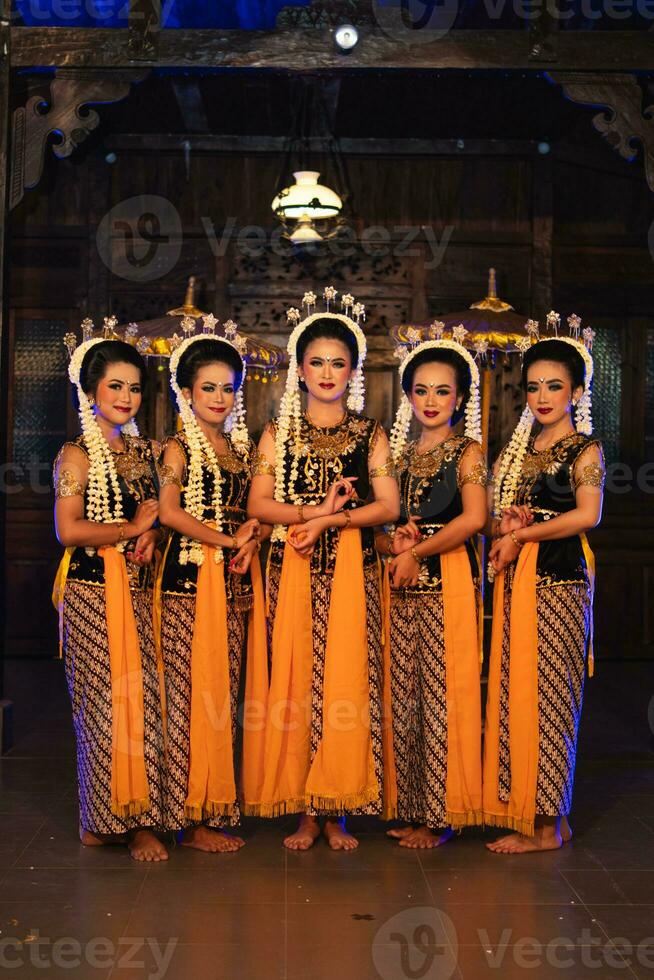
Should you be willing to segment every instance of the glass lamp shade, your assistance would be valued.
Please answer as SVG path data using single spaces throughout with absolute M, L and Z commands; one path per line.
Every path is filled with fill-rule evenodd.
M 298 219 L 297 224 L 293 232 L 289 237 L 291 242 L 298 243 L 303 243 L 321 241 L 323 240 L 322 236 L 318 233 L 314 226 L 311 218 L 306 214 L 302 214 Z
M 274 199 L 271 206 L 273 211 L 277 214 L 281 213 L 288 219 L 298 220 L 301 216 L 306 216 L 313 221 L 337 216 L 342 209 L 342 202 L 339 196 L 328 187 L 319 183 L 320 173 L 311 171 L 299 171 L 293 173 L 296 183 L 280 192 Z

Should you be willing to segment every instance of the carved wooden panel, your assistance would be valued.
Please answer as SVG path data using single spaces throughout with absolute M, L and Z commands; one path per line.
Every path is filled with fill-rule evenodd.
M 50 84 L 50 96 L 47 101 L 40 95 L 31 96 L 26 105 L 15 110 L 12 123 L 12 154 L 9 203 L 10 210 L 22 201 L 25 189 L 35 187 L 41 178 L 46 147 L 49 138 L 54 135 L 56 140 L 52 145 L 53 154 L 59 158 L 68 157 L 100 123 L 97 111 L 86 108 L 91 104 L 105 103 L 120 100 L 128 94 L 131 84 L 141 78 L 142 74 L 96 70 L 69 71 L 62 68 Z

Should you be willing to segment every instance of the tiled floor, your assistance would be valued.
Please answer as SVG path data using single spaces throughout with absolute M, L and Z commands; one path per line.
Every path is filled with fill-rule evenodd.
M 431 980 L 501 978 L 654 978 L 654 751 L 646 714 L 652 687 L 650 666 L 603 664 L 588 687 L 574 813 L 575 842 L 556 853 L 506 857 L 485 851 L 483 832 L 467 832 L 436 852 L 407 852 L 388 841 L 374 822 L 359 824 L 361 847 L 352 854 L 332 854 L 322 840 L 309 854 L 287 853 L 281 845 L 285 822 L 252 822 L 245 827 L 247 846 L 239 854 L 211 856 L 176 847 L 167 865 L 138 866 L 120 848 L 84 849 L 78 844 L 72 737 L 60 663 L 7 664 L 7 692 L 15 700 L 17 745 L 0 763 L 0 973 L 8 977 L 197 980 Z

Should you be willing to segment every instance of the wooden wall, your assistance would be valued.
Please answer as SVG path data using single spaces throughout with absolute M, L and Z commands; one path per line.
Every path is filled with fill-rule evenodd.
M 542 319 L 551 306 L 566 314 L 574 311 L 615 339 L 618 387 L 607 395 L 620 418 L 618 457 L 634 467 L 645 459 L 645 371 L 654 343 L 654 288 L 647 234 L 654 202 L 641 173 L 621 162 L 599 167 L 537 153 L 426 157 L 358 155 L 347 160 L 358 218 L 352 255 L 327 254 L 307 262 L 267 244 L 253 257 L 234 238 L 248 224 L 271 230 L 269 205 L 279 170 L 279 158 L 259 153 L 192 153 L 188 167 L 182 152 L 145 149 L 119 152 L 113 166 L 98 149 L 69 161 L 48 161 L 43 182 L 13 213 L 10 250 L 12 341 L 16 363 L 12 394 L 14 439 L 28 456 L 30 423 L 42 434 L 40 479 L 9 495 L 7 648 L 10 655 L 50 655 L 55 647 L 55 620 L 47 599 L 59 551 L 52 530 L 52 497 L 45 487 L 52 448 L 76 423 L 69 408 L 64 359 L 55 339 L 83 317 L 115 312 L 123 322 L 158 315 L 181 302 L 189 274 L 200 280 L 197 304 L 223 318 L 231 315 L 246 329 L 283 345 L 287 332 L 284 313 L 310 287 L 318 292 L 329 282 L 366 303 L 369 342 L 368 411 L 389 425 L 397 402 L 396 367 L 388 331 L 397 321 L 424 320 L 466 306 L 484 296 L 489 265 L 497 268 L 499 291 L 520 313 Z M 598 656 L 654 657 L 654 634 L 650 610 L 654 593 L 654 511 L 651 493 L 608 494 L 604 523 L 592 536 L 598 551 L 597 646 Z M 126 228 L 115 229 L 109 248 L 114 265 L 128 270 L 128 277 L 112 274 L 98 252 L 98 227 L 111 208 L 146 192 L 171 201 L 183 232 L 173 267 L 162 276 L 134 272 L 126 261 Z M 506 439 L 521 404 L 515 365 L 500 362 L 493 378 L 492 447 Z M 282 385 L 250 383 L 247 390 L 251 428 L 257 431 L 273 413 Z M 218 237 L 233 222 L 233 238 L 217 255 L 205 230 L 209 221 Z M 388 230 L 393 242 L 375 253 L 368 238 L 373 225 Z M 422 229 L 412 245 L 415 254 L 402 253 L 403 226 Z M 433 261 L 433 241 L 448 241 L 440 260 Z M 29 413 L 47 388 L 47 409 Z

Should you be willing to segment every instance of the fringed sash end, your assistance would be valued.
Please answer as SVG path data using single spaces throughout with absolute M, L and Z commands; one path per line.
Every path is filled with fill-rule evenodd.
M 111 807 L 113 815 L 123 819 L 138 816 L 146 812 L 150 809 L 150 799 L 147 797 L 139 800 L 132 800 L 125 804 L 118 803 L 117 801 L 112 801 Z

